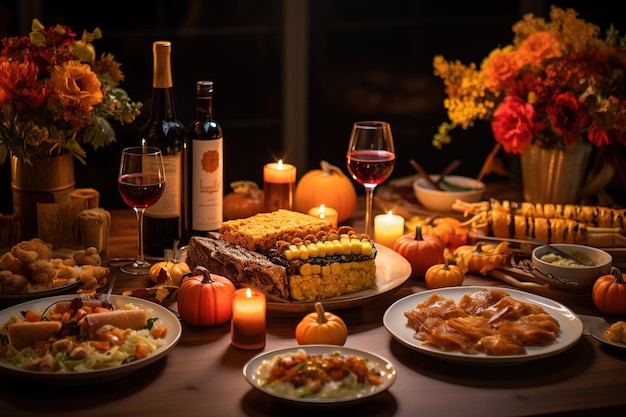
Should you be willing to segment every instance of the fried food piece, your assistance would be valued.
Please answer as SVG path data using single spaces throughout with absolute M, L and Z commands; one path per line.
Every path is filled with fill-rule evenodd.
M 516 355 L 521 355 L 526 353 L 526 350 L 523 344 L 502 334 L 495 333 L 491 335 L 483 337 L 476 345 L 476 349 L 488 355 L 493 356 Z

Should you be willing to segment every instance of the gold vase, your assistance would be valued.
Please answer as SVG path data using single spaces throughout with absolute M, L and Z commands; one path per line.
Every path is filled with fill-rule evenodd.
M 581 140 L 563 150 L 545 148 L 532 144 L 521 154 L 521 165 L 524 200 L 535 203 L 547 203 L 576 204 L 579 198 L 579 194 L 583 183 L 592 149 L 591 144 Z
M 21 240 L 28 240 L 39 236 L 38 206 L 47 203 L 69 203 L 71 199 L 71 193 L 75 189 L 74 162 L 71 153 L 58 156 L 31 159 L 31 164 L 12 155 L 11 164 L 13 206 L 14 214 L 18 217 L 21 225 Z

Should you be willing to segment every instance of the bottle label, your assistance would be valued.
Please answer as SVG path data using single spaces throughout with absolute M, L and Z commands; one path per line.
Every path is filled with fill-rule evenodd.
M 180 153 L 177 155 L 164 155 L 163 160 L 165 171 L 165 185 L 162 197 L 153 205 L 146 209 L 145 214 L 150 217 L 157 218 L 165 218 L 180 217 L 181 213 L 182 189 L 181 183 L 182 173 L 182 154 Z
M 221 226 L 223 218 L 223 138 L 212 140 L 192 140 L 193 153 L 192 170 L 192 181 L 190 185 L 192 194 L 192 229 L 200 231 L 218 230 Z

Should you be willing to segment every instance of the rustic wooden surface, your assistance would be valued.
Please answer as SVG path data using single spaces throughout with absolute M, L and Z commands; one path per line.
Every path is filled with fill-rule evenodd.
M 400 298 L 426 289 L 422 279 L 411 278 L 398 292 L 361 306 L 336 311 L 350 328 L 346 346 L 376 353 L 390 360 L 397 367 L 397 382 L 385 393 L 347 408 L 297 407 L 280 402 L 251 388 L 242 375 L 243 365 L 257 353 L 296 345 L 294 330 L 301 316 L 268 316 L 266 347 L 252 352 L 231 347 L 229 324 L 207 327 L 191 327 L 184 323 L 181 341 L 166 357 L 136 372 L 119 379 L 86 386 L 52 387 L 0 374 L 0 408 L 3 416 L 116 416 L 274 416 L 364 415 L 371 416 L 497 416 L 562 414 L 567 415 L 587 415 L 595 413 L 617 415 L 626 410 L 626 396 L 622 393 L 626 383 L 626 352 L 603 347 L 585 331 L 579 342 L 561 354 L 520 365 L 490 367 L 456 364 L 425 355 L 406 347 L 393 339 L 382 325 L 382 317 L 388 306 Z M 136 225 L 132 210 L 112 211 L 112 225 L 109 251 L 111 258 L 132 258 L 136 252 Z M 588 295 L 575 295 L 564 290 L 551 293 L 550 297 L 564 304 L 579 314 L 585 323 L 598 319 L 599 314 Z M 150 285 L 149 277 L 131 277 L 112 267 L 112 273 L 117 275 L 114 293 Z M 463 285 L 484 285 L 511 288 L 499 280 L 469 276 Z

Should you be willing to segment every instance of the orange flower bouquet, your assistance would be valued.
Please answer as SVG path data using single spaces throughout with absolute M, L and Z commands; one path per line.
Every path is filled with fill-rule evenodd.
M 433 145 L 439 148 L 451 141 L 450 131 L 458 127 L 467 130 L 479 119 L 489 122 L 496 141 L 509 153 L 521 154 L 532 142 L 546 148 L 561 149 L 579 140 L 586 140 L 598 147 L 614 144 L 626 146 L 626 38 L 620 38 L 612 25 L 604 38 L 599 37 L 600 28 L 579 18 L 575 11 L 552 6 L 549 21 L 529 13 L 512 27 L 514 35 L 512 44 L 492 50 L 478 67 L 474 62 L 467 66 L 458 61 L 448 61 L 441 56 L 435 56 L 433 63 L 435 72 L 444 82 L 446 96 L 444 103 L 450 121 L 441 124 L 433 139 Z
M 88 144 L 96 150 L 115 141 L 115 133 L 108 119 L 113 119 L 120 123 L 132 123 L 140 113 L 142 102 L 132 102 L 125 90 L 118 86 L 125 77 L 113 55 L 104 52 L 98 59 L 92 41 L 103 37 L 99 27 L 92 32 L 84 32 L 81 39 L 76 40 L 76 35 L 70 27 L 58 25 L 46 29 L 38 20 L 34 18 L 30 35 L 3 38 L 0 59 L 0 164 L 4 162 L 10 154 L 28 161 L 32 158 L 52 156 L 69 152 L 84 164 L 86 155 L 84 145 Z

